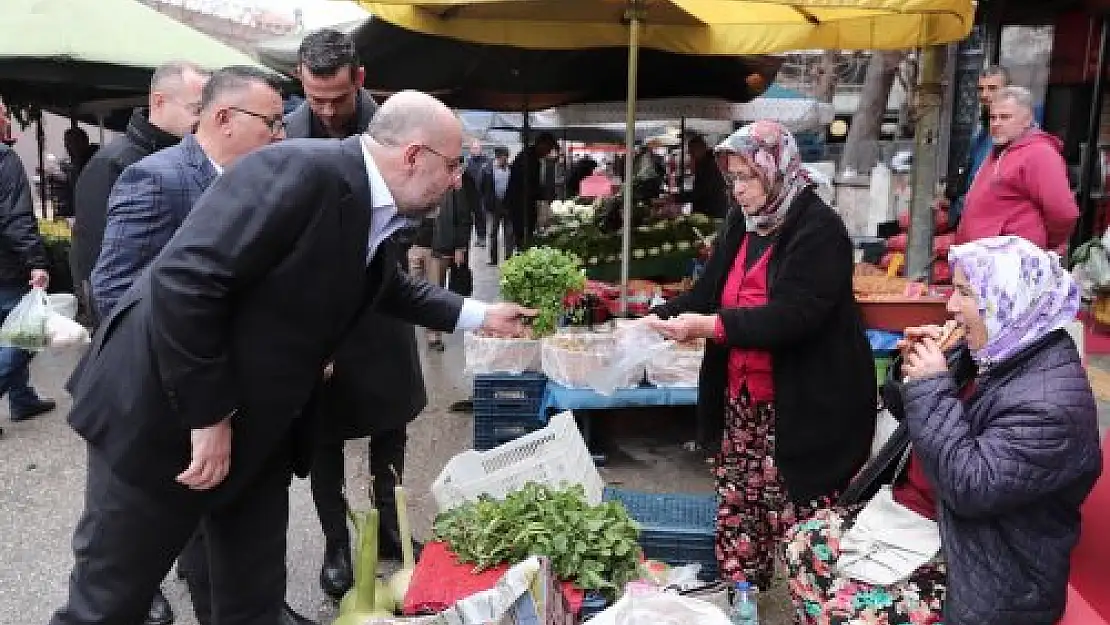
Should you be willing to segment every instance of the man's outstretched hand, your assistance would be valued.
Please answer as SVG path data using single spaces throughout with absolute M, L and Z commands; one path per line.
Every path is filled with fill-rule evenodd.
M 232 432 L 229 416 L 221 421 L 209 427 L 190 430 L 191 446 L 191 461 L 189 467 L 175 478 L 179 483 L 193 490 L 210 490 L 222 483 L 230 471 L 230 459 Z
M 484 334 L 507 338 L 527 337 L 531 336 L 531 331 L 525 321 L 536 316 L 539 311 L 522 307 L 516 304 L 508 303 L 496 303 L 488 306 L 481 330 Z

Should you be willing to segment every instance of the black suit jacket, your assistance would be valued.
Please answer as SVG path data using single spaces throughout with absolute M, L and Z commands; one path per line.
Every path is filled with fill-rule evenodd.
M 683 312 L 720 313 L 729 344 L 707 343 L 699 383 L 699 417 L 723 425 L 730 348 L 762 349 L 771 352 L 776 411 L 776 462 L 792 500 L 802 504 L 822 495 L 833 495 L 843 489 L 867 459 L 874 428 L 877 393 L 871 351 L 852 291 L 852 246 L 843 222 L 811 189 L 797 196 L 772 244 L 768 272 L 768 304 L 749 308 L 723 307 L 720 301 L 725 282 L 747 234 L 742 212 L 734 208 L 716 238 L 715 247 L 704 272 L 692 290 L 652 310 L 665 319 Z
M 316 404 L 329 435 L 346 439 L 357 438 L 401 427 L 417 417 L 427 404 L 427 397 L 413 325 L 367 310 L 361 315 L 350 336 L 335 355 L 334 376 L 324 384 Z M 305 101 L 285 118 L 288 138 L 327 138 L 321 125 Z M 364 133 L 378 107 L 367 90 L 361 89 L 352 134 Z M 400 244 L 396 250 L 399 262 L 404 262 L 406 249 Z
M 249 485 L 261 468 L 290 453 L 290 443 L 300 452 L 312 448 L 313 415 L 305 408 L 319 383 L 324 365 L 331 358 L 363 309 L 377 309 L 435 329 L 452 330 L 461 311 L 462 298 L 399 272 L 392 243 L 383 244 L 367 268 L 371 200 L 367 172 L 358 138 L 343 140 L 291 140 L 261 149 L 243 158 L 219 177 L 200 199 L 180 229 L 97 332 L 86 358 L 69 383 L 75 401 L 68 421 L 102 455 L 119 477 L 156 493 L 185 493 L 173 480 L 190 460 L 189 430 L 211 425 L 234 412 L 231 473 L 225 483 L 204 497 L 220 497 Z

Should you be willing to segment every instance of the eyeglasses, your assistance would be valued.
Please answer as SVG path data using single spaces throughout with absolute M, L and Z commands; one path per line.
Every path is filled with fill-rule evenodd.
M 457 157 L 448 157 L 431 147 L 423 144 L 417 144 L 417 147 L 424 149 L 438 156 L 444 160 L 448 172 L 454 175 L 460 172 L 465 164 L 465 157 L 461 154 Z
M 241 113 L 260 119 L 265 123 L 272 134 L 276 135 L 282 132 L 285 128 L 284 118 L 280 115 L 273 117 L 268 116 L 241 108 L 229 105 L 228 109 Z
M 759 179 L 758 175 L 753 172 L 730 172 L 724 172 L 724 179 L 729 186 L 735 185 L 737 183 L 749 183 Z

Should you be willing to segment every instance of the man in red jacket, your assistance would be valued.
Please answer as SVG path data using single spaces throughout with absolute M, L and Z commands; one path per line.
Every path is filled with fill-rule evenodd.
M 1010 86 L 1001 90 L 990 106 L 990 130 L 994 147 L 978 171 L 967 195 L 965 209 L 956 233 L 955 243 L 960 244 L 984 238 L 1003 235 L 1020 236 L 1045 249 L 1064 253 L 1078 215 L 1076 200 L 1070 188 L 1060 140 L 1038 128 L 1034 121 L 1033 104 L 1030 92 L 1022 87 Z

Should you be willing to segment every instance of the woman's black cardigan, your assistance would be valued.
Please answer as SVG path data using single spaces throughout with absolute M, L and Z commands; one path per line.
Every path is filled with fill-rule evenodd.
M 764 349 L 772 353 L 777 419 L 775 460 L 792 500 L 800 504 L 842 490 L 867 460 L 875 424 L 877 387 L 872 356 L 852 290 L 853 253 L 850 239 L 841 218 L 810 189 L 797 196 L 774 240 L 768 271 L 768 304 L 756 307 L 719 309 L 724 283 L 747 233 L 741 210 L 732 210 L 716 239 L 716 247 L 701 277 L 691 291 L 652 310 L 662 318 L 686 312 L 720 313 L 728 341 L 727 346 L 708 341 L 701 369 L 698 405 L 699 418 L 723 424 L 729 347 Z

